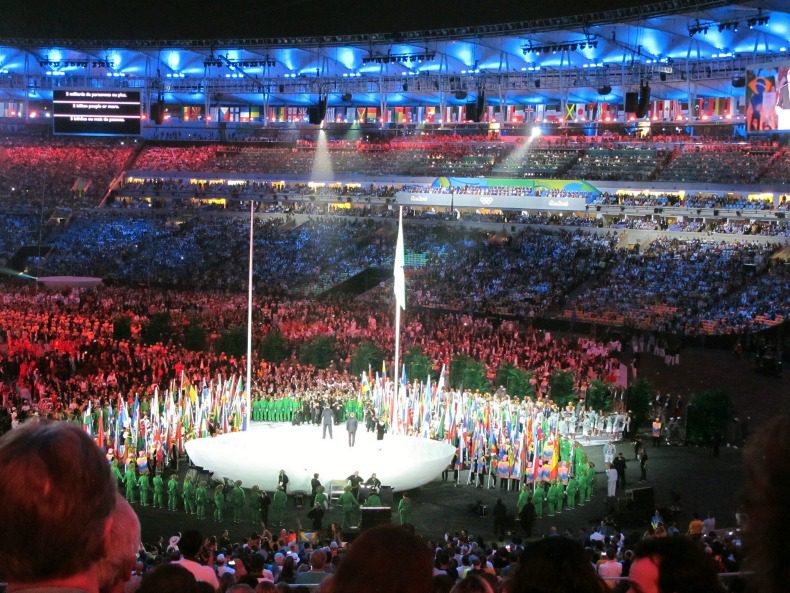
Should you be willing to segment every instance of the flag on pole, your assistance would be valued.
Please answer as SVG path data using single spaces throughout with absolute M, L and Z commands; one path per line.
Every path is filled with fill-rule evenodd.
M 403 233 L 402 222 L 402 208 L 399 215 L 399 224 L 394 265 L 394 291 L 396 300 L 396 304 L 400 309 L 405 310 L 406 306 L 405 280 L 404 269 L 405 258 L 404 253 Z

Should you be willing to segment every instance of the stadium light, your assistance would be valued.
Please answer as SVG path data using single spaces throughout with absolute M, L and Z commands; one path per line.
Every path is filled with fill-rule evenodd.
M 428 52 L 396 54 L 389 53 L 385 54 L 373 54 L 362 58 L 362 63 L 365 65 L 369 64 L 410 63 L 427 61 L 431 61 L 435 59 L 435 52 L 426 51 Z
M 532 126 L 530 134 L 531 138 L 536 138 L 540 136 L 541 136 L 542 132 L 541 128 L 538 126 Z

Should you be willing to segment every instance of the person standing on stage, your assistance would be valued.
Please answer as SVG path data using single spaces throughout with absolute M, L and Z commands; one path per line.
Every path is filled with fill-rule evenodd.
M 410 524 L 411 520 L 412 506 L 412 501 L 410 496 L 408 492 L 404 492 L 398 506 L 398 510 L 400 522 L 401 526 L 402 525 Z
M 259 505 L 261 521 L 264 526 L 268 525 L 269 517 L 269 509 L 271 505 L 271 498 L 266 490 L 261 490 L 258 503 Z
M 315 497 L 322 485 L 319 479 L 319 474 L 316 472 L 311 480 L 311 502 L 315 502 Z
M 377 440 L 379 441 L 383 440 L 387 428 L 386 421 L 384 417 L 379 417 L 376 422 L 376 430 Z
M 358 425 L 358 422 L 355 414 L 352 412 L 346 422 L 346 427 L 348 434 L 348 440 L 350 448 L 355 446 L 355 438 Z
M 353 511 L 360 506 L 357 497 L 352 493 L 352 489 L 350 485 L 344 487 L 344 492 L 340 497 L 338 501 L 343 511 L 341 527 L 345 530 L 352 526 Z
M 288 477 L 284 470 L 281 469 L 279 473 L 278 480 L 278 489 L 282 489 L 287 494 L 287 488 L 289 481 Z
M 352 493 L 355 498 L 359 499 L 359 491 L 360 485 L 364 482 L 359 473 L 358 469 L 355 473 L 347 477 L 348 484 L 351 488 Z
M 311 519 L 312 527 L 313 531 L 320 532 L 322 528 L 322 522 L 325 512 L 319 503 L 315 503 L 311 509 L 308 513 L 308 518 Z
M 322 438 L 325 439 L 327 431 L 327 429 L 329 433 L 330 439 L 333 439 L 333 431 L 332 427 L 334 423 L 334 414 L 331 407 L 327 404 L 323 409 L 320 416 L 321 420 L 323 436 Z
M 376 473 L 372 473 L 371 477 L 365 481 L 365 485 L 372 489 L 379 490 L 382 484 L 381 480 L 377 478 Z

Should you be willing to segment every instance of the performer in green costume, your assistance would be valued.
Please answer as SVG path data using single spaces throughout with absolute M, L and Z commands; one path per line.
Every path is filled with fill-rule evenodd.
M 153 506 L 156 508 L 164 508 L 164 501 L 163 503 L 164 496 L 164 483 L 163 479 L 159 473 L 153 477 L 152 481 L 153 489 Z
M 219 522 L 222 522 L 224 519 L 224 514 L 225 498 L 222 485 L 218 485 L 214 491 L 214 519 Z

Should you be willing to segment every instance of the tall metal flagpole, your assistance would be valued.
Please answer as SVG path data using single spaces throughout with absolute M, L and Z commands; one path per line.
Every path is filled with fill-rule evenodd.
M 400 321 L 401 309 L 405 309 L 405 287 L 404 264 L 403 230 L 402 221 L 402 205 L 399 208 L 399 223 L 394 266 L 394 291 L 396 300 L 395 323 L 395 359 L 394 370 L 395 389 L 396 399 L 399 394 L 400 350 Z
M 247 341 L 246 389 L 245 396 L 245 425 L 248 429 L 250 424 L 251 404 L 252 370 L 252 317 L 253 295 L 253 249 L 254 227 L 254 201 L 250 200 L 250 207 L 249 248 L 248 292 Z

